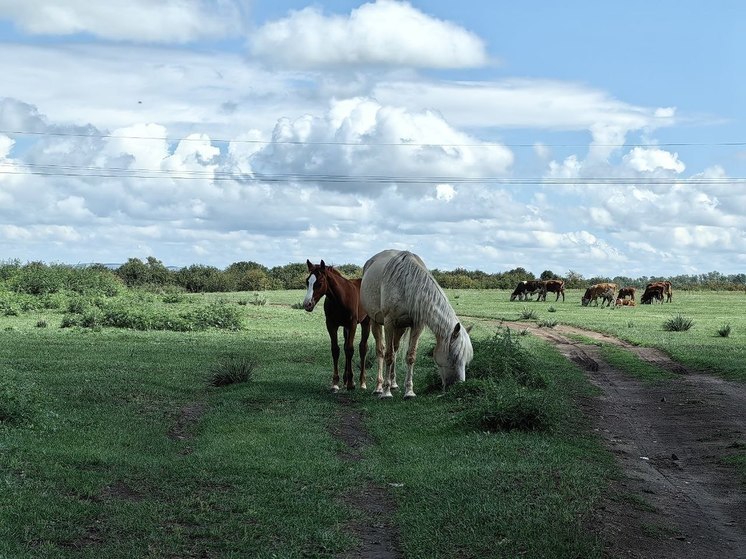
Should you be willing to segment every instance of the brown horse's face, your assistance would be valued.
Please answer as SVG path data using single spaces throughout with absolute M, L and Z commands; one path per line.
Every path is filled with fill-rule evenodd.
M 323 259 L 319 265 L 314 265 L 307 259 L 307 265 L 309 274 L 306 280 L 307 292 L 303 304 L 305 310 L 309 312 L 313 311 L 318 301 L 327 293 L 328 283 L 325 264 Z

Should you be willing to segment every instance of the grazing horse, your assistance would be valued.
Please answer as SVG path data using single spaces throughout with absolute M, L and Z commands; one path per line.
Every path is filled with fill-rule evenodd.
M 375 393 L 381 394 L 381 398 L 390 398 L 395 379 L 395 357 L 402 337 L 406 330 L 410 329 L 408 350 L 406 356 L 407 370 L 404 399 L 416 396 L 413 390 L 413 370 L 419 338 L 426 325 L 436 337 L 436 345 L 433 356 L 438 366 L 444 388 L 457 381 L 465 381 L 465 368 L 474 355 L 467 329 L 461 325 L 445 294 L 419 257 L 409 251 L 385 250 L 371 257 L 364 266 L 361 290 L 361 302 L 371 320 L 371 329 L 375 338 L 378 363 L 378 377 Z M 384 359 L 387 373 L 384 381 L 383 372 Z M 382 337 L 382 327 L 385 333 L 385 343 Z
M 338 340 L 338 328 L 343 327 L 345 362 L 343 380 L 348 391 L 354 389 L 353 372 L 354 339 L 357 325 L 361 324 L 361 340 L 359 345 L 360 363 L 360 389 L 366 389 L 365 367 L 368 339 L 370 332 L 370 321 L 360 302 L 360 279 L 349 280 L 341 275 L 337 270 L 330 266 L 326 266 L 323 260 L 317 266 L 306 260 L 309 274 L 306 280 L 307 292 L 303 305 L 306 311 L 312 312 L 320 298 L 325 296 L 324 307 L 327 331 L 330 337 L 333 362 L 333 373 L 332 390 L 336 392 L 339 388 L 338 364 L 340 352 Z

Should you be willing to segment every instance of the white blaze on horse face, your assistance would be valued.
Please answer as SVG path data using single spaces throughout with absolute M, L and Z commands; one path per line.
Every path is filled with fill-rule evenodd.
M 315 303 L 313 297 L 314 285 L 316 281 L 316 275 L 311 274 L 307 281 L 308 284 L 307 293 L 303 303 L 304 307 L 306 311 L 310 312 L 314 309 Z

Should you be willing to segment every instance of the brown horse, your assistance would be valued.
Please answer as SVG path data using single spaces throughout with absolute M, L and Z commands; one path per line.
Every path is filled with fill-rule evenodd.
M 350 280 L 342 276 L 337 270 L 330 266 L 326 266 L 323 260 L 317 266 L 306 260 L 309 274 L 306 280 L 307 292 L 303 305 L 306 311 L 312 312 L 320 298 L 325 296 L 324 307 L 327 331 L 330 337 L 333 362 L 333 379 L 332 390 L 336 392 L 339 388 L 338 364 L 340 351 L 338 340 L 338 328 L 343 327 L 345 360 L 343 380 L 348 390 L 354 389 L 352 363 L 354 352 L 354 341 L 357 324 L 361 325 L 361 340 L 359 345 L 360 363 L 360 389 L 366 389 L 365 364 L 368 339 L 370 332 L 370 321 L 360 302 L 360 279 Z

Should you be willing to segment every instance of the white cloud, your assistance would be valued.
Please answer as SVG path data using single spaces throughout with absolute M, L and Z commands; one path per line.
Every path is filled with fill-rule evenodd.
M 333 66 L 398 66 L 440 68 L 459 68 L 481 66 L 488 62 L 483 41 L 472 33 L 452 23 L 434 18 L 412 7 L 409 3 L 391 0 L 378 0 L 355 9 L 348 16 L 326 15 L 316 6 L 292 12 L 286 18 L 266 24 L 250 36 L 252 54 L 287 67 L 318 68 Z
M 679 159 L 677 153 L 673 153 L 659 148 L 646 148 L 637 146 L 632 149 L 624 158 L 625 163 L 633 170 L 639 172 L 672 171 L 676 173 L 682 173 L 685 169 L 685 165 Z
M 184 43 L 204 38 L 219 38 L 237 34 L 241 29 L 241 10 L 239 2 L 232 0 L 218 0 L 214 1 L 198 0 L 187 1 L 179 0 L 107 0 L 103 2 L 93 2 L 86 0 L 66 0 L 62 2 L 51 2 L 47 0 L 0 0 L 0 17 L 10 19 L 20 28 L 29 34 L 48 35 L 65 35 L 84 33 L 111 40 L 157 43 Z

